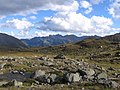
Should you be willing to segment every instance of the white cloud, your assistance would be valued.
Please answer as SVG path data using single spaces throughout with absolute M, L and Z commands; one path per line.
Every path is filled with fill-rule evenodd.
M 12 28 L 10 27 L 20 30 L 28 29 L 32 26 L 34 25 L 28 21 L 27 21 L 23 19 L 22 20 L 16 19 L 14 19 L 10 21 L 8 20 L 6 23 L 6 27 L 8 24 L 8 27 Z
M 69 1 L 71 0 L 65 0 L 70 2 L 66 2 L 65 4 L 60 5 L 48 4 L 48 8 L 46 9 L 50 9 L 56 11 L 62 12 L 66 12 L 77 11 L 79 7 L 79 5 L 77 1 L 73 0 Z
M 12 0 L 12 2 L 9 0 L 0 0 L 0 18 L 7 15 L 27 15 L 32 13 L 37 14 L 37 11 L 42 10 L 49 10 L 56 11 L 56 14 L 53 16 L 49 17 L 45 17 L 43 21 L 40 21 L 40 23 L 36 25 L 35 24 L 36 28 L 40 30 L 39 33 L 37 30 L 34 34 L 37 36 L 47 36 L 51 34 L 54 34 L 52 35 L 59 33 L 64 34 L 62 33 L 70 34 L 68 33 L 87 35 L 104 35 L 112 33 L 116 30 L 117 31 L 119 31 L 120 29 L 112 28 L 113 22 L 110 18 L 103 17 L 99 16 L 93 16 L 89 18 L 80 13 L 77 13 L 78 9 L 80 8 L 84 8 L 85 10 L 84 14 L 88 14 L 92 12 L 94 3 L 95 4 L 98 4 L 104 1 L 105 0 L 89 0 L 91 1 L 85 0 L 80 0 L 80 3 L 78 3 L 78 0 Z M 22 33 L 22 35 L 25 35 L 29 33 L 29 29 L 34 26 L 31 22 L 30 22 L 25 18 L 21 20 L 17 19 L 9 20 L 4 23 L 0 25 L 2 27 L 16 29 L 20 30 L 19 37 Z M 120 9 L 119 0 L 115 0 L 113 4 L 112 3 L 109 9 L 110 14 L 114 17 L 120 18 L 120 12 L 119 14 Z M 33 19 L 33 20 L 37 18 L 34 16 L 30 16 L 29 18 Z
M 4 28 L 8 28 L 20 30 L 21 34 L 24 34 L 25 35 L 28 31 L 30 28 L 34 26 L 31 22 L 27 21 L 24 17 L 22 20 L 16 19 L 11 20 L 7 20 L 6 23 L 4 23 L 0 24 L 0 27 Z
M 107 18 L 98 16 L 94 16 L 91 18 L 91 21 L 92 25 L 94 30 L 95 28 L 95 33 L 102 35 L 108 34 L 113 31 L 112 30 L 113 21 L 109 18 Z
M 109 18 L 102 17 L 98 16 L 93 16 L 91 19 L 92 23 L 95 23 L 97 25 L 101 25 L 99 26 L 104 25 L 111 26 L 113 23 L 111 19 Z
M 80 6 L 81 8 L 85 8 L 86 9 L 85 13 L 88 14 L 93 10 L 92 7 L 92 5 L 87 1 L 83 1 L 85 0 L 81 1 L 80 2 Z
M 93 7 L 89 7 L 85 12 L 85 14 L 87 14 L 91 13 L 93 9 L 91 8 Z
M 32 37 L 42 37 L 51 35 L 55 35 L 59 33 L 57 33 L 52 31 L 35 31 Z M 60 32 L 60 34 L 61 34 L 61 33 Z
M 86 9 L 92 6 L 91 5 L 88 1 L 80 1 L 80 3 L 81 7 L 86 8 Z
M 66 33 L 60 32 L 48 31 L 35 31 L 31 36 L 31 38 L 36 37 L 43 37 L 51 35 L 55 35 L 59 34 L 64 36 L 65 35 L 73 35 L 73 33 L 71 33 L 67 32 L 69 33 L 64 32 Z M 80 36 L 79 33 L 78 36 Z M 76 35 L 77 35 L 77 34 L 76 33 Z
M 35 16 L 30 16 L 30 19 L 34 20 L 38 18 Z
M 7 0 L 0 0 L 0 14 L 1 18 L 3 16 L 12 15 L 10 14 L 14 15 L 18 14 L 22 15 L 26 15 L 32 13 L 37 14 L 37 11 L 40 10 L 47 10 L 62 11 L 72 11 L 76 10 L 74 11 L 78 10 L 78 7 L 79 5 L 76 0 L 11 0 L 13 1 Z
M 111 33 L 113 29 L 112 28 L 113 23 L 111 19 L 109 18 L 97 16 L 94 16 L 90 18 L 85 17 L 85 16 L 80 13 L 72 12 L 70 12 L 65 14 L 61 13 L 63 14 L 60 13 L 55 15 L 56 16 L 50 17 L 46 17 L 43 22 L 39 24 L 39 28 L 38 26 L 37 29 L 44 30 L 48 30 L 58 32 L 63 32 L 77 34 L 75 33 L 79 34 L 77 33 L 81 34 L 96 35 L 105 35 Z
M 108 10 L 110 14 L 111 14 L 113 18 L 119 18 L 120 20 L 120 0 L 114 0 L 112 4 L 111 4 L 109 9 Z
M 10 34 L 13 36 L 15 36 L 15 34 L 12 30 Z

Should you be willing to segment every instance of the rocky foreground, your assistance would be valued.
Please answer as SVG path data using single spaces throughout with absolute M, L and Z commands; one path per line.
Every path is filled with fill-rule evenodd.
M 90 64 L 86 62 L 86 61 L 82 59 L 82 60 L 69 59 L 64 56 L 64 55 L 61 54 L 54 57 L 43 56 L 41 57 L 36 56 L 30 57 L 0 57 L 0 87 L 3 88 L 15 87 L 24 88 L 29 88 L 29 89 L 34 87 L 34 89 L 32 90 L 60 90 L 58 89 L 67 90 L 75 90 L 73 89 L 80 90 L 103 90 L 107 88 L 107 90 L 120 90 L 119 85 L 120 74 L 118 73 L 114 73 L 114 75 L 112 76 L 107 73 L 111 71 L 115 68 L 110 68 L 106 69 L 103 67 L 99 66 L 95 64 Z

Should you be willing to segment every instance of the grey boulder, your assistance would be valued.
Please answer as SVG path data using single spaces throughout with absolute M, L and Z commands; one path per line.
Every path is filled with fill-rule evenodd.
M 81 75 L 80 77 L 79 73 L 67 73 L 65 76 L 66 81 L 70 83 L 77 82 L 79 82 L 81 79 Z
M 39 70 L 35 71 L 31 76 L 32 78 L 36 78 L 42 76 L 46 75 L 45 74 L 45 71 Z

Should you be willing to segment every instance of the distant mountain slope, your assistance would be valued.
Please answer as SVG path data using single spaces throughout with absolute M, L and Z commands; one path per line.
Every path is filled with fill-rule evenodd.
M 75 44 L 75 45 L 79 45 L 85 47 L 98 47 L 111 44 L 114 43 L 115 44 L 116 42 L 116 44 L 120 43 L 120 33 L 118 33 L 116 34 L 107 36 L 96 39 L 97 38 L 88 38 L 83 40 L 76 43 Z
M 20 40 L 12 36 L 6 34 L 0 33 L 0 48 L 27 48 L 28 46 Z
M 85 39 L 90 37 L 92 36 L 88 36 L 78 37 L 74 35 L 68 35 L 64 36 L 57 34 L 59 35 L 50 35 L 46 37 L 36 37 L 29 40 L 30 39 L 22 39 L 22 41 L 23 41 L 30 46 L 34 47 L 39 46 L 52 46 L 64 44 L 73 42 L 77 42 Z M 96 38 L 99 36 L 95 36 Z
M 99 47 L 105 45 L 109 45 L 111 43 L 107 40 L 102 39 L 104 40 L 101 39 L 97 39 L 89 38 L 91 39 L 86 39 L 78 42 L 74 44 L 77 45 L 84 47 L 91 47 L 91 48 L 95 47 Z
M 80 41 L 67 44 L 55 46 L 48 47 L 44 47 L 32 48 L 35 52 L 40 52 L 46 54 L 61 54 L 61 53 L 66 55 L 77 56 L 77 55 L 81 57 L 82 55 L 86 55 L 86 53 L 90 53 L 87 55 L 94 55 L 102 52 L 102 54 L 107 53 L 106 55 L 110 55 L 109 54 L 108 52 L 111 52 L 112 53 L 117 50 L 120 51 L 120 46 L 119 42 L 117 43 L 115 38 L 119 37 L 120 35 L 120 34 L 115 35 L 117 34 L 113 35 L 111 35 L 103 37 L 94 37 L 96 36 L 90 37 Z M 116 40 L 119 41 L 119 39 Z M 100 57 L 99 54 L 98 56 Z M 102 56 L 101 57 L 102 59 Z
M 120 42 L 120 33 L 117 33 L 117 34 L 106 36 L 102 38 L 100 39 L 102 39 L 115 42 Z

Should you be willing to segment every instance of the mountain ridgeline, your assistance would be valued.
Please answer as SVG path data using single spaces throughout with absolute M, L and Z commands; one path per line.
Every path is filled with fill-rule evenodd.
M 30 39 L 20 39 L 28 45 L 32 47 L 47 46 L 51 46 L 60 45 L 68 43 L 77 42 L 85 39 L 94 37 L 95 38 L 100 38 L 97 36 L 86 36 L 78 37 L 74 35 L 68 35 L 64 36 L 57 34 L 59 35 L 50 35 L 46 37 L 37 37 Z
M 12 36 L 6 34 L 0 33 L 0 48 L 28 48 L 29 46 L 32 47 L 39 47 L 52 46 L 61 45 L 69 43 L 71 43 L 82 46 L 87 47 L 91 47 L 95 46 L 106 45 L 112 42 L 119 43 L 120 41 L 120 33 L 114 34 L 116 35 L 111 35 L 103 37 L 95 36 L 86 36 L 78 37 L 74 35 L 67 35 L 63 36 L 58 34 L 59 35 L 51 35 L 44 37 L 35 37 L 31 39 L 22 39 L 20 40 Z
M 106 36 L 101 39 L 107 40 L 112 42 L 116 42 L 119 43 L 120 41 L 120 33 L 117 33 L 117 34 Z
M 1 49 L 6 48 L 6 49 L 9 48 L 27 48 L 28 47 L 25 43 L 18 39 L 12 36 L 6 34 L 0 33 L 0 48 L 3 48 Z

